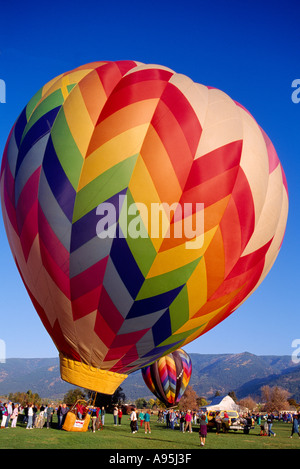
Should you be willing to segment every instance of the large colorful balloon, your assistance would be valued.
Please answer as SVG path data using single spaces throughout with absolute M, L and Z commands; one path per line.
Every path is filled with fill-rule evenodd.
M 281 165 L 271 141 L 247 111 L 223 92 L 194 82 L 185 76 L 159 65 L 146 65 L 131 61 L 91 63 L 54 78 L 37 92 L 22 111 L 11 131 L 5 148 L 1 170 L 1 195 L 3 216 L 8 238 L 15 261 L 35 308 L 60 353 L 61 377 L 68 382 L 104 393 L 112 394 L 128 374 L 155 361 L 205 333 L 233 312 L 257 287 L 270 269 L 279 251 L 284 235 L 288 209 L 287 185 Z
M 142 375 L 145 383 L 152 393 L 163 403 L 168 407 L 178 404 L 185 391 L 190 379 L 192 371 L 192 363 L 189 355 L 184 350 L 179 349 L 161 358 L 152 364 L 142 369 Z

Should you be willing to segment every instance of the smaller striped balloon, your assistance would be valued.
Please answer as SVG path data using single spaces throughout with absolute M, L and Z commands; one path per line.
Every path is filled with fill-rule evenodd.
M 142 368 L 142 375 L 145 383 L 151 392 L 162 402 L 168 407 L 171 407 L 179 403 L 190 380 L 192 369 L 192 363 L 188 354 L 183 349 L 179 349 L 161 358 L 151 365 Z

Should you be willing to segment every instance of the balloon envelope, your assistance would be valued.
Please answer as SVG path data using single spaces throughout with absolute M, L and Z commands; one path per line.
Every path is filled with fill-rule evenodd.
M 146 367 L 141 370 L 145 383 L 152 393 L 163 403 L 168 407 L 178 404 L 185 391 L 190 379 L 192 371 L 192 363 L 188 354 L 181 349 L 179 349 L 161 358 L 153 364 Z
M 62 378 L 67 381 L 96 391 L 112 393 L 127 375 L 188 343 L 211 329 L 235 310 L 259 285 L 271 267 L 279 251 L 284 235 L 288 209 L 287 185 L 281 165 L 271 141 L 249 113 L 222 91 L 195 83 L 187 77 L 162 66 L 146 65 L 131 61 L 91 63 L 56 77 L 39 90 L 22 111 L 9 135 L 2 160 L 0 185 L 3 217 L 8 238 L 15 261 L 34 306 L 60 353 Z

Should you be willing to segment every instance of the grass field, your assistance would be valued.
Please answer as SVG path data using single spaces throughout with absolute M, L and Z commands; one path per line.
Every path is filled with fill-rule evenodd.
M 164 424 L 156 422 L 156 417 L 152 416 L 151 425 L 151 434 L 145 434 L 142 428 L 136 434 L 131 434 L 128 416 L 123 416 L 121 426 L 113 426 L 113 416 L 107 413 L 104 429 L 94 433 L 90 431 L 84 433 L 80 432 L 68 432 L 61 430 L 57 430 L 55 420 L 51 429 L 46 428 L 27 430 L 22 423 L 18 423 L 16 428 L 0 429 L 0 450 L 5 449 L 91 449 L 122 450 L 182 450 L 213 449 L 300 449 L 300 439 L 296 434 L 290 439 L 291 425 L 280 422 L 275 422 L 272 429 L 276 433 L 276 437 L 259 436 L 260 430 L 258 425 L 247 435 L 240 431 L 216 435 L 214 431 L 208 433 L 205 447 L 200 447 L 198 431 L 198 426 L 193 426 L 193 433 L 181 433 L 177 427 L 175 430 L 167 429 Z

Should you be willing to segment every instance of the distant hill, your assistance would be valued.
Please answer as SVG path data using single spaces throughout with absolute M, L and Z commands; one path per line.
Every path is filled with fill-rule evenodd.
M 247 352 L 237 354 L 227 354 L 223 355 L 215 354 L 190 354 L 193 369 L 190 383 L 199 396 L 202 396 L 209 400 L 219 391 L 221 395 L 226 394 L 231 391 L 235 391 L 237 398 L 240 399 L 250 395 L 256 398 L 260 396 L 260 389 L 262 385 L 278 386 L 283 387 L 289 391 L 294 399 L 300 402 L 300 365 L 296 366 L 291 360 L 291 356 L 257 356 Z M 142 396 L 146 398 L 152 397 L 151 393 L 145 385 L 139 371 L 131 375 L 123 382 L 122 387 L 126 396 L 132 395 L 132 400 Z
M 260 389 L 262 385 L 280 386 L 288 390 L 293 398 L 300 402 L 300 366 L 293 364 L 290 356 L 259 356 L 246 352 L 238 354 L 190 354 L 193 370 L 190 382 L 199 396 L 203 396 L 209 401 L 218 390 L 223 395 L 233 390 L 239 399 L 250 395 L 256 398 L 260 396 Z M 5 395 L 11 392 L 21 391 L 26 392 L 30 390 L 44 398 L 61 399 L 67 391 L 76 387 L 61 380 L 60 375 L 58 358 L 30 359 L 12 359 L 6 359 L 6 363 L 0 363 L 0 395 Z M 121 386 L 128 400 L 133 401 L 140 397 L 147 399 L 154 397 L 144 383 L 141 372 L 137 371 L 128 376 Z
M 203 393 L 206 397 L 214 396 L 217 389 L 222 395 L 233 389 L 238 397 L 242 398 L 250 394 L 255 395 L 259 394 L 257 387 L 253 386 L 253 380 L 260 380 L 263 384 L 268 384 L 269 378 L 277 376 L 278 378 L 284 373 L 291 369 L 295 371 L 295 366 L 291 360 L 291 356 L 259 356 L 246 352 L 238 354 L 214 355 L 207 355 L 191 354 L 193 369 L 193 374 L 191 379 L 191 383 L 198 394 Z M 299 383 L 299 398 L 300 396 L 300 380 Z
M 62 398 L 67 391 L 75 387 L 63 381 L 60 377 L 59 358 L 27 359 L 18 359 L 12 358 L 6 359 L 6 363 L 0 363 L 0 395 L 5 395 L 11 392 L 18 392 L 16 391 L 26 392 L 30 389 L 33 393 L 37 393 L 44 398 L 49 398 L 58 399 Z

